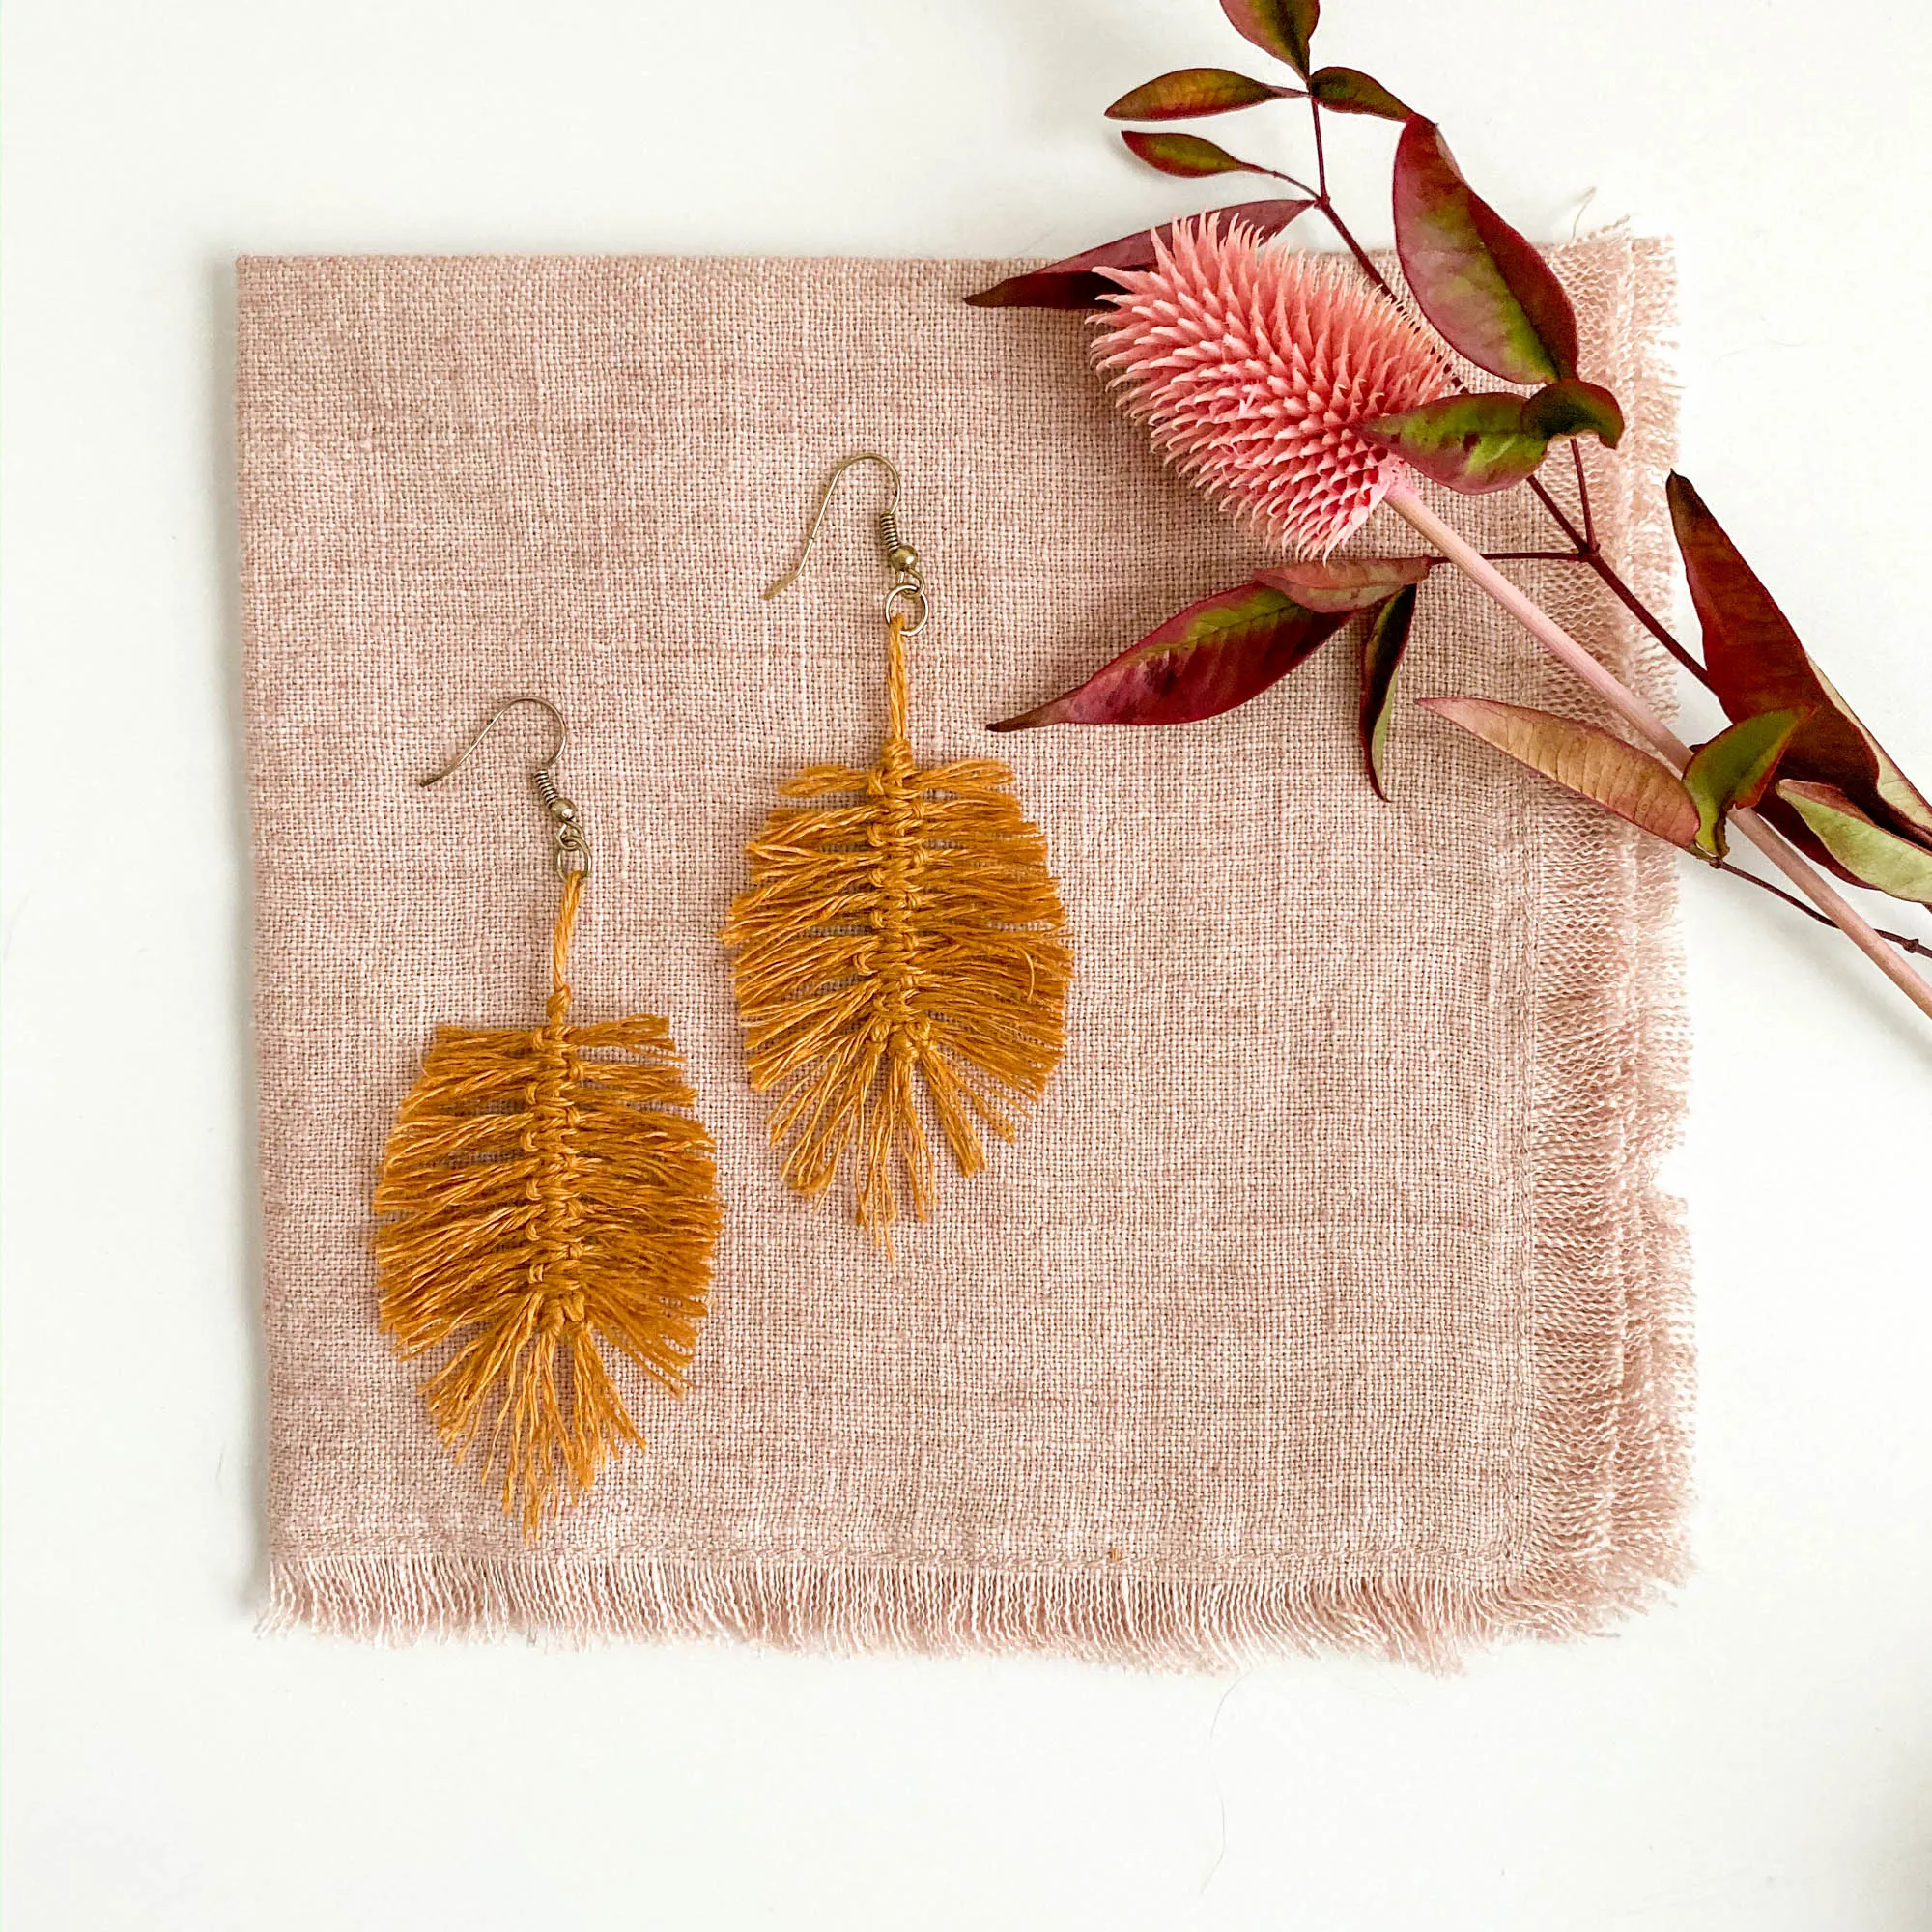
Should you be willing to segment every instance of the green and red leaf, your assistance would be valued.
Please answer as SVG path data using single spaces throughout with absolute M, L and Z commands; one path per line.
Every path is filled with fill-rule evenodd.
M 1419 556 L 1334 558 L 1289 563 L 1257 571 L 1257 580 L 1285 593 L 1314 611 L 1346 613 L 1378 605 L 1405 586 L 1420 583 L 1439 558 Z
M 1443 717 L 1552 781 L 1685 850 L 1695 850 L 1699 811 L 1676 775 L 1658 759 L 1597 727 L 1547 712 L 1475 697 L 1451 696 L 1420 699 L 1420 706 Z
M 1704 657 L 1709 680 L 1727 715 L 1736 720 L 1776 709 L 1807 713 L 1786 754 L 1785 767 L 1791 778 L 1826 783 L 1847 793 L 1861 811 L 1893 821 L 1904 833 L 1932 836 L 1932 807 L 1896 766 L 1809 658 L 1791 624 L 1686 477 L 1673 473 L 1666 488 L 1674 527 L 1703 636 Z
M 1932 841 L 1932 803 L 1911 782 L 1848 706 L 1824 672 L 1814 666 L 1814 674 L 1826 696 L 1861 740 L 1873 768 L 1872 787 L 1881 805 L 1904 827 L 1909 837 Z
M 1572 377 L 1548 384 L 1524 401 L 1524 427 L 1551 441 L 1587 433 L 1596 435 L 1605 447 L 1615 448 L 1623 437 L 1626 423 L 1617 398 L 1605 387 Z
M 1309 77 L 1309 92 L 1321 104 L 1338 112 L 1367 115 L 1402 123 L 1410 118 L 1413 111 L 1372 76 L 1351 68 L 1331 66 L 1321 69 Z
M 1147 725 L 1183 724 L 1212 717 L 1251 700 L 1297 666 L 1346 621 L 1346 612 L 1315 612 L 1270 585 L 1251 582 L 1190 605 L 1077 687 L 1023 714 L 995 723 L 988 729 L 1009 731 L 1061 724 Z
M 1362 436 L 1396 454 L 1423 474 L 1463 494 L 1485 494 L 1517 485 L 1536 470 L 1548 453 L 1548 439 L 1525 428 L 1523 399 L 1511 393 L 1441 396 L 1397 415 L 1376 418 L 1359 426 Z
M 1793 808 L 1841 867 L 1861 883 L 1904 900 L 1932 906 L 1932 848 L 1901 837 L 1873 822 L 1844 792 L 1830 784 L 1801 781 L 1781 781 L 1776 788 L 1779 796 Z
M 1174 223 L 1165 223 L 1151 229 L 1144 229 L 1077 255 L 1012 277 L 963 298 L 969 305 L 984 307 L 1027 307 L 1070 310 L 1095 308 L 1104 296 L 1118 292 L 1118 283 L 1098 270 L 1108 268 L 1145 270 L 1154 265 L 1156 240 L 1163 246 L 1171 245 Z M 1242 222 L 1262 241 L 1281 232 L 1315 204 L 1307 199 L 1276 199 L 1235 204 L 1217 212 L 1222 215 Z
M 1598 385 L 1570 379 L 1548 385 L 1526 399 L 1510 393 L 1458 394 L 1437 398 L 1397 415 L 1374 419 L 1360 427 L 1366 438 L 1395 452 L 1425 475 L 1463 494 L 1486 494 L 1521 482 L 1542 464 L 1551 440 L 1591 431 L 1612 447 L 1623 435 L 1623 416 L 1613 395 Z
M 1359 732 L 1370 780 L 1378 795 L 1386 801 L 1385 764 L 1386 745 L 1391 726 L 1394 683 L 1410 633 L 1418 591 L 1416 583 L 1408 583 L 1387 599 L 1377 611 L 1364 639 L 1362 657 Z
M 1221 68 L 1189 68 L 1162 74 L 1121 97 L 1105 110 L 1106 117 L 1121 120 L 1163 120 L 1203 117 L 1242 109 L 1273 99 L 1303 98 L 1301 89 L 1276 87 Z
M 1575 314 L 1561 285 L 1539 251 L 1470 190 L 1434 122 L 1412 114 L 1405 125 L 1395 161 L 1394 213 L 1398 254 L 1410 288 L 1428 320 L 1456 350 L 1483 369 L 1515 384 L 1552 383 L 1576 376 L 1578 348 Z
M 1125 130 L 1121 139 L 1137 157 L 1163 173 L 1191 180 L 1230 172 L 1245 172 L 1281 177 L 1278 171 L 1237 158 L 1211 140 L 1186 133 Z
M 1682 781 L 1699 814 L 1697 847 L 1708 856 L 1719 860 L 1727 854 L 1725 821 L 1730 810 L 1757 806 L 1792 739 L 1807 714 L 1793 710 L 1768 712 L 1735 724 L 1694 752 Z
M 1289 65 L 1306 78 L 1309 72 L 1311 41 L 1319 21 L 1320 0 L 1221 0 L 1222 10 L 1232 25 L 1250 42 Z

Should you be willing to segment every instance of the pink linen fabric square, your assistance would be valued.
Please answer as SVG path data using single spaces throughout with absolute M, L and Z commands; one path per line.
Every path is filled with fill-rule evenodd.
M 239 424 L 248 735 L 254 821 L 266 1316 L 271 1378 L 270 1617 L 372 1638 L 525 1632 L 567 1640 L 724 1634 L 789 1645 L 1053 1651 L 1138 1664 L 1206 1664 L 1283 1649 L 1348 1645 L 1440 1664 L 1480 1640 L 1588 1632 L 1638 1604 L 1679 1566 L 1689 1371 L 1682 1240 L 1651 1172 L 1676 1127 L 1684 1057 L 1669 853 L 1407 708 L 1396 725 L 1391 807 L 1369 792 L 1354 749 L 1354 630 L 1250 707 L 1179 731 L 1057 729 L 989 741 L 981 727 L 1064 688 L 1191 599 L 1241 581 L 1264 551 L 1159 467 L 1090 370 L 1077 317 L 969 311 L 958 298 L 1016 266 L 956 261 L 255 258 L 240 265 Z M 415 1384 L 378 1333 L 368 1199 L 384 1136 L 437 1025 L 535 1023 L 556 893 L 516 728 L 434 793 L 415 786 L 500 696 L 529 690 L 562 706 L 574 732 L 560 777 L 589 817 L 599 860 L 573 969 L 580 1017 L 668 1016 L 718 1143 L 726 1214 L 711 1314 L 685 1403 L 629 1388 L 648 1441 L 533 1547 L 433 1440 Z M 936 613 L 912 654 L 915 746 L 923 759 L 1005 753 L 1050 845 L 1078 957 L 1064 1066 L 1022 1135 L 882 1260 L 838 1207 L 787 1194 L 745 1072 L 719 930 L 777 783 L 804 763 L 870 760 L 884 715 L 869 480 L 851 478 L 801 585 L 768 606 L 756 590 L 789 562 L 827 466 L 859 446 L 885 450 L 905 471 L 904 531 L 925 555 Z M 1662 246 L 1612 233 L 1554 252 L 1583 326 L 1585 373 L 1616 388 L 1634 425 L 1622 454 L 1590 456 L 1600 529 L 1644 589 L 1665 582 L 1660 485 L 1674 410 L 1655 358 L 1671 296 Z M 1428 582 L 1403 688 L 1585 708 L 1509 622 L 1445 569 Z M 1537 564 L 1524 581 L 1571 629 L 1656 695 L 1667 680 L 1584 570 Z M 1449 511 L 1490 549 L 1544 543 L 1518 492 Z M 1407 530 L 1378 516 L 1353 548 L 1413 550 Z

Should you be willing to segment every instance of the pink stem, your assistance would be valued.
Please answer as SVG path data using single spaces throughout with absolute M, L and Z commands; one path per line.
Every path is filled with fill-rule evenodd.
M 1397 483 L 1383 499 L 1432 545 L 1528 630 L 1555 657 L 1681 773 L 1690 760 L 1690 750 L 1659 716 L 1407 488 Z M 1739 810 L 1731 813 L 1731 822 L 1923 1011 L 1932 1018 L 1932 986 L 1896 949 L 1889 945 L 1819 870 L 1754 811 Z

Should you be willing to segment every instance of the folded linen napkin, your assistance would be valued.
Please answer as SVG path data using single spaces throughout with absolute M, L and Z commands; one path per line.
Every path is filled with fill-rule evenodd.
M 1391 807 L 1369 792 L 1352 740 L 1353 632 L 1247 709 L 1176 731 L 1053 729 L 992 742 L 980 727 L 1068 685 L 1192 598 L 1242 581 L 1263 551 L 1159 468 L 1091 373 L 1077 317 L 969 311 L 958 298 L 1016 266 L 957 261 L 291 258 L 242 263 L 238 391 L 271 1431 L 270 1616 L 372 1638 L 520 1630 L 569 1638 L 722 1633 L 790 1644 L 1052 1650 L 1123 1662 L 1204 1663 L 1284 1647 L 1358 1646 L 1438 1663 L 1477 1639 L 1590 1631 L 1675 1572 L 1684 1487 L 1685 1260 L 1650 1171 L 1676 1125 L 1682 1046 L 1669 854 L 1414 711 L 1397 724 Z M 378 1331 L 367 1199 L 385 1133 L 438 1023 L 525 1024 L 542 1010 L 555 887 L 510 744 L 434 793 L 415 787 L 497 696 L 545 693 L 572 722 L 563 781 L 595 824 L 600 869 L 575 954 L 578 1017 L 668 1016 L 717 1140 L 727 1213 L 713 1304 L 685 1403 L 627 1387 L 648 1440 L 533 1548 L 433 1439 L 415 1387 Z M 919 754 L 1004 753 L 1051 849 L 1078 954 L 1065 1061 L 1038 1113 L 887 1263 L 836 1208 L 787 1194 L 747 1082 L 718 931 L 777 783 L 804 763 L 870 760 L 882 720 L 879 568 L 857 478 L 798 588 L 761 604 L 836 455 L 882 448 L 905 472 L 904 532 L 923 552 L 936 610 L 912 657 Z M 1599 528 L 1644 587 L 1663 582 L 1659 479 L 1672 409 L 1653 358 L 1670 279 L 1662 247 L 1612 234 L 1555 251 L 1582 322 L 1585 371 L 1617 389 L 1634 426 L 1619 457 L 1591 456 Z M 1485 602 L 1444 570 L 1427 583 L 1404 692 L 1465 691 L 1581 710 L 1560 675 Z M 1539 564 L 1525 581 L 1566 626 L 1656 693 L 1666 680 L 1581 569 Z M 1489 549 L 1541 544 L 1521 492 L 1454 507 Z M 1412 550 L 1406 530 L 1377 520 L 1354 548 Z

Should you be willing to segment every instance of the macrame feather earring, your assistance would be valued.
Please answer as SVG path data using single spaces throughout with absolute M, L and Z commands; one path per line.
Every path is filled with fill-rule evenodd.
M 885 599 L 887 728 L 878 757 L 867 770 L 826 764 L 802 771 L 781 787 L 781 804 L 748 850 L 750 877 L 725 924 L 753 1089 L 775 1095 L 770 1139 L 785 1150 L 783 1178 L 800 1195 L 818 1197 L 849 1166 L 858 1220 L 888 1251 L 902 1194 L 915 1216 L 926 1219 L 935 1196 L 928 1117 L 965 1176 L 985 1166 L 982 1129 L 1011 1139 L 1018 1111 L 1039 1098 L 1064 1048 L 1064 1005 L 1072 963 L 1042 835 L 1022 816 L 1008 765 L 985 757 L 918 769 L 910 740 L 906 641 L 924 629 L 930 606 L 918 556 L 897 532 L 898 471 L 883 456 L 864 451 L 833 469 L 796 568 L 765 594 L 773 597 L 799 576 L 839 474 L 856 463 L 877 462 L 892 476 L 892 503 L 878 521 L 882 552 L 895 578 Z
M 519 696 L 498 708 L 450 765 L 421 783 L 433 785 L 458 769 L 499 717 L 520 703 L 540 705 L 556 724 L 556 747 L 531 776 L 554 828 L 554 857 L 562 887 L 553 949 L 553 986 L 543 1025 L 527 1029 L 440 1028 L 387 1144 L 373 1202 L 383 1325 L 406 1359 L 448 1350 L 422 1388 L 431 1420 L 459 1462 L 471 1452 L 526 1536 L 590 1487 L 607 1456 L 642 1440 L 606 1366 L 608 1350 L 677 1395 L 696 1342 L 721 1219 L 711 1139 L 697 1118 L 666 1020 L 646 1015 L 586 1026 L 570 1024 L 569 944 L 588 888 L 589 848 L 577 807 L 557 792 L 551 771 L 566 741 L 564 719 L 546 699 Z

